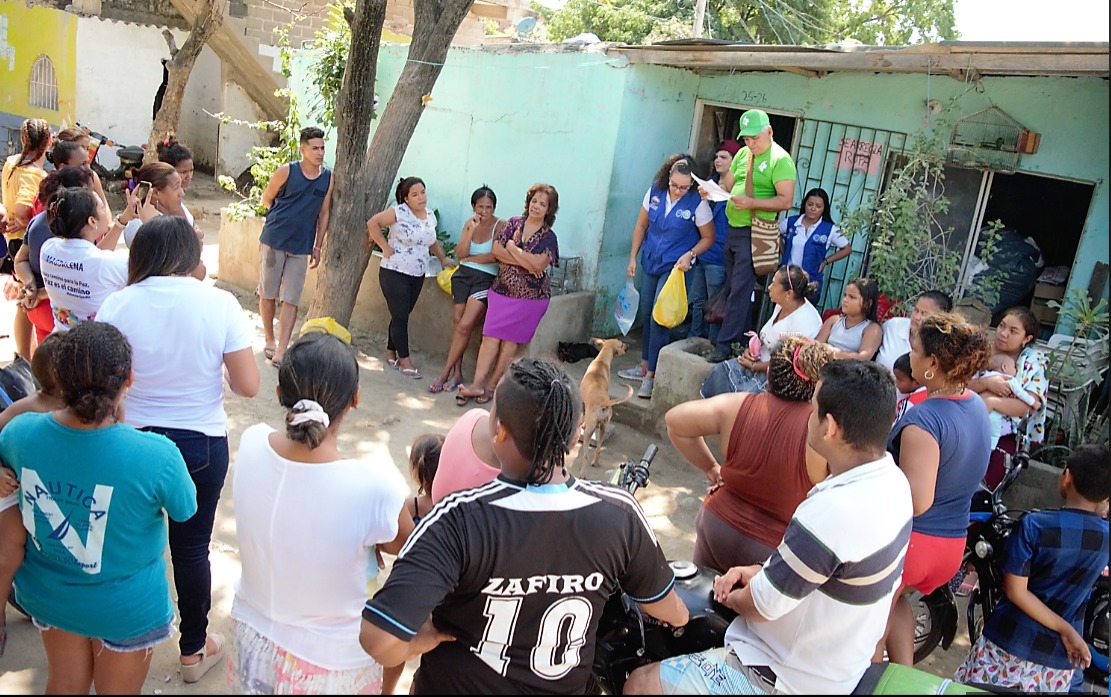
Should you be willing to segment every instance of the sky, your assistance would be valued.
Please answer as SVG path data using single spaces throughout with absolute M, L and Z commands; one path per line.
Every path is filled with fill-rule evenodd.
M 1109 13 L 1107 0 L 1054 0 L 1048 3 L 1042 0 L 956 0 L 955 11 L 957 28 L 961 33 L 961 41 L 1095 41 L 1107 42 L 1109 33 L 1108 24 Z
M 957 27 L 965 41 L 1108 41 L 1109 29 L 1108 0 L 989 0 L 955 0 Z M 539 0 L 543 4 L 553 7 L 561 7 L 565 0 Z

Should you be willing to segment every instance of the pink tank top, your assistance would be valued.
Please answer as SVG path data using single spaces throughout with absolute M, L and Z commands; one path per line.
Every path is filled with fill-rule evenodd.
M 465 413 L 451 428 L 446 435 L 437 471 L 433 481 L 431 496 L 434 503 L 438 503 L 445 497 L 454 492 L 483 485 L 495 479 L 500 473 L 500 468 L 490 466 L 480 459 L 474 451 L 471 440 L 474 428 L 489 415 L 485 409 L 475 408 Z M 483 423 L 482 428 L 488 427 Z

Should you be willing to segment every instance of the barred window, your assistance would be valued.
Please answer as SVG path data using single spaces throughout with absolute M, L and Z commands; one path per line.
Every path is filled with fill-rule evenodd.
M 58 110 L 58 87 L 55 69 L 49 56 L 42 54 L 35 61 L 31 69 L 29 102 L 31 106 L 56 111 Z

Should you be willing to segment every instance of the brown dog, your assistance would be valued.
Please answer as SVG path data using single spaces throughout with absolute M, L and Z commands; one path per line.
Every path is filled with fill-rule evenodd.
M 599 353 L 592 361 L 580 383 L 580 391 L 584 406 L 583 417 L 583 431 L 581 445 L 581 456 L 580 477 L 585 476 L 587 453 L 592 436 L 597 432 L 597 437 L 592 466 L 597 467 L 604 436 L 613 412 L 612 407 L 628 400 L 634 395 L 634 389 L 626 384 L 628 392 L 623 398 L 612 399 L 609 394 L 612 361 L 614 356 L 623 355 L 628 348 L 628 344 L 616 339 L 594 339 L 593 344 L 598 347 Z

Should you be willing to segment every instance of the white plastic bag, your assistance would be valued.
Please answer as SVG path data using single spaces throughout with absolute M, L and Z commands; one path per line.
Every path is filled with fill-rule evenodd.
M 640 296 L 634 285 L 634 279 L 629 277 L 625 286 L 619 293 L 614 304 L 614 315 L 619 328 L 623 335 L 627 335 L 637 316 Z

